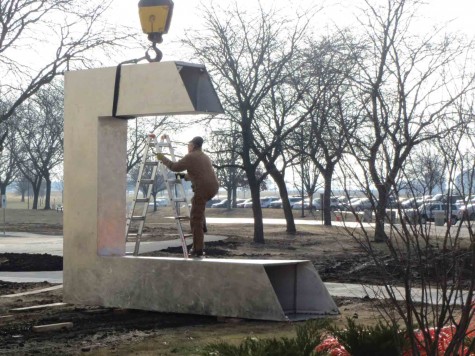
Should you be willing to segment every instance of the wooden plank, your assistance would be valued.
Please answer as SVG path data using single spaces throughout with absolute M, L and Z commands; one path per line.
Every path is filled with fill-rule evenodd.
M 47 304 L 41 305 L 32 306 L 28 307 L 16 308 L 9 310 L 12 312 L 25 312 L 48 308 L 52 307 L 56 307 L 65 306 L 69 304 L 60 302 L 58 303 Z
M 33 326 L 32 330 L 35 332 L 46 332 L 71 329 L 73 328 L 73 323 L 71 322 L 61 322 L 63 323 L 49 324 Z
M 8 322 L 14 319 L 16 317 L 13 315 L 3 315 L 1 316 L 0 317 L 0 324 L 5 323 L 3 322 Z
M 0 296 L 2 298 L 11 298 L 23 296 L 28 295 L 38 294 L 41 293 L 55 290 L 63 288 L 63 285 L 61 284 L 59 285 L 58 285 L 46 288 L 33 290 L 31 291 L 13 294 L 4 295 Z

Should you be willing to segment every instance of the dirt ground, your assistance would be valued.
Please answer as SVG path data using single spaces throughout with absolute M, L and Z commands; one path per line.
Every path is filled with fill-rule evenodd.
M 198 355 L 205 344 L 224 340 L 238 343 L 248 336 L 263 337 L 294 336 L 295 324 L 172 314 L 62 304 L 62 288 L 58 288 L 34 294 L 8 296 L 55 286 L 48 283 L 14 283 L 0 282 L 0 354 L 81 354 L 106 355 L 110 354 L 161 355 Z M 358 246 L 341 228 L 304 225 L 299 225 L 297 234 L 287 234 L 284 226 L 265 225 L 265 245 L 252 243 L 253 225 L 208 224 L 209 234 L 227 236 L 226 240 L 206 244 L 206 254 L 215 258 L 305 259 L 312 261 L 324 281 L 331 282 L 378 284 L 381 276 Z M 30 211 L 27 220 L 21 218 L 22 211 L 10 211 L 6 231 L 24 231 L 54 234 L 62 234 L 61 213 L 41 211 L 37 216 Z M 62 258 L 48 255 L 0 254 L 0 271 L 19 271 L 62 270 Z M 377 313 L 370 299 L 334 298 L 342 314 L 334 318 L 334 322 L 343 325 L 346 317 L 355 318 L 363 324 L 375 323 Z M 147 216 L 147 232 L 156 240 L 172 239 L 176 231 L 170 219 L 163 219 L 171 214 L 166 208 Z M 207 209 L 208 217 L 251 217 L 250 209 L 237 209 L 230 212 L 218 209 Z M 46 332 L 36 332 L 34 327 L 55 323 L 73 323 L 71 328 Z M 155 256 L 181 256 L 181 249 L 171 249 L 148 254 Z M 264 217 L 282 218 L 282 210 L 264 209 Z M 38 307 L 30 310 L 13 310 L 32 306 Z M 300 219 L 300 212 L 296 212 L 295 217 Z M 307 220 L 316 218 L 308 215 Z

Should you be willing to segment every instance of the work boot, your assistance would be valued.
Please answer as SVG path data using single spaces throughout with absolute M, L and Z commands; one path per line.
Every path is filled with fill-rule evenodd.
M 203 250 L 198 251 L 194 251 L 193 247 L 191 250 L 190 248 L 189 254 L 188 252 L 189 257 L 194 257 L 199 258 L 204 257 L 205 253 L 204 254 Z

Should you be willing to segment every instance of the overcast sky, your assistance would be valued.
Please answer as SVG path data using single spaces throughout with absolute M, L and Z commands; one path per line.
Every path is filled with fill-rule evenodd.
M 433 25 L 445 25 L 448 32 L 463 32 L 469 37 L 475 36 L 474 16 L 475 12 L 475 0 L 426 0 L 427 5 L 423 6 L 420 14 L 419 31 L 423 32 L 430 31 Z M 234 4 L 236 0 L 174 0 L 174 12 L 169 33 L 164 36 L 164 41 L 159 47 L 164 53 L 164 60 L 189 60 L 177 42 L 183 37 L 186 30 L 200 30 L 200 12 L 201 4 L 209 5 L 213 2 L 224 7 Z M 301 11 L 317 4 L 324 4 L 324 10 L 317 15 L 314 22 L 319 26 L 346 26 L 352 23 L 356 23 L 357 5 L 362 4 L 364 0 L 260 0 L 264 6 L 274 5 L 278 7 L 283 6 L 289 13 L 297 10 Z M 138 16 L 138 0 L 115 0 L 113 7 L 115 21 L 140 30 L 140 24 Z M 187 141 L 197 134 L 206 135 L 200 127 L 180 133 L 180 137 L 172 137 L 173 140 Z M 126 56 L 122 60 L 143 56 L 142 49 L 123 54 Z M 257 0 L 238 0 L 239 6 L 246 6 L 246 10 L 256 4 Z M 371 4 L 386 3 L 387 0 L 370 0 Z M 143 43 L 147 43 L 145 33 Z M 113 59 L 119 62 L 119 57 Z
M 430 28 L 432 24 L 439 24 L 451 23 L 446 27 L 451 31 L 461 31 L 470 36 L 475 36 L 475 26 L 474 22 L 475 0 L 426 0 L 427 5 L 423 6 L 420 15 L 428 19 L 421 22 L 421 26 Z M 354 22 L 357 11 L 356 6 L 364 0 L 321 0 L 317 2 L 313 0 L 260 0 L 265 6 L 271 5 L 302 10 L 321 3 L 326 10 L 317 15 L 316 22 L 328 25 L 335 24 L 341 26 Z M 174 12 L 169 33 L 164 36 L 164 44 L 165 60 L 169 57 L 175 57 L 165 52 L 166 44 L 177 40 L 182 37 L 186 29 L 199 29 L 200 25 L 199 10 L 203 4 L 208 5 L 213 2 L 222 6 L 234 3 L 236 0 L 174 0 Z M 130 26 L 140 28 L 137 0 L 115 0 L 113 5 L 117 20 Z M 256 0 L 238 0 L 239 6 L 248 7 L 256 3 Z M 371 0 L 371 3 L 385 2 L 388 0 Z

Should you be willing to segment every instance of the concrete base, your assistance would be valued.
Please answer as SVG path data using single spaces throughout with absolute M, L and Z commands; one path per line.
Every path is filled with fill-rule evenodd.
M 321 316 L 338 314 L 338 309 L 310 261 L 215 259 L 160 258 L 127 256 L 128 257 L 104 257 L 99 260 L 100 268 L 87 268 L 77 273 L 74 283 L 65 279 L 64 301 L 70 303 L 170 312 L 280 321 L 291 320 L 303 320 Z

